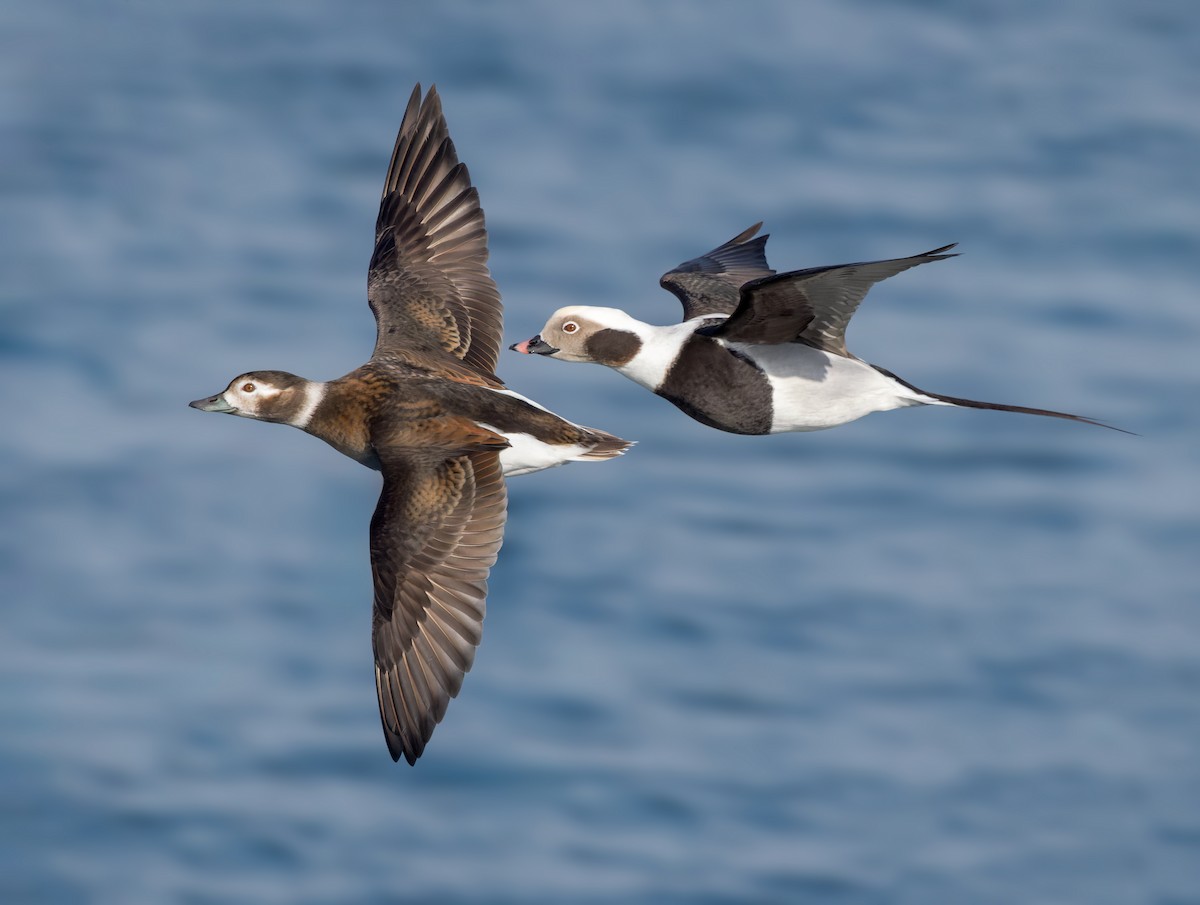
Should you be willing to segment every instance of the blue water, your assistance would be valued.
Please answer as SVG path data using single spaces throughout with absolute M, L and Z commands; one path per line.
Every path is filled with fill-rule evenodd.
M 901 903 L 1200 903 L 1200 18 L 1191 2 L 631 3 L 60 2 L 9 0 L 0 63 L 0 378 L 5 426 L 0 435 L 0 901 L 7 903 Z M 878 415 L 830 432 L 744 439 L 706 429 L 612 372 L 504 353 L 499 371 L 513 387 L 571 418 L 641 441 L 625 459 L 518 478 L 477 665 L 416 769 L 390 763 L 378 726 L 370 655 L 367 526 L 379 479 L 301 433 L 187 409 L 243 369 L 280 368 L 323 379 L 356 367 L 374 342 L 363 286 L 379 188 L 403 105 L 414 82 L 438 83 L 454 138 L 483 195 L 510 342 L 528 337 L 562 303 L 617 305 L 657 323 L 679 316 L 657 275 L 762 218 L 778 269 L 908 254 L 957 240 L 962 257 L 898 276 L 874 289 L 849 332 L 853 351 L 937 392 L 1081 412 L 1141 435 L 1000 413 L 925 409 Z

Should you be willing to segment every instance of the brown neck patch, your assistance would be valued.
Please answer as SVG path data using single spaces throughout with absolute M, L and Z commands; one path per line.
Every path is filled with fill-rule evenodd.
M 641 348 L 642 342 L 634 333 L 610 328 L 605 328 L 588 337 L 586 344 L 587 354 L 596 362 L 612 367 L 619 367 L 629 362 Z

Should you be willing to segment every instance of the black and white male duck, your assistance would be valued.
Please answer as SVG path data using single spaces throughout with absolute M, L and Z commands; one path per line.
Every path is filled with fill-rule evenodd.
M 235 378 L 222 393 L 190 403 L 193 408 L 296 426 L 383 475 L 383 489 L 370 526 L 370 555 L 374 585 L 373 641 L 378 704 L 391 758 L 415 763 L 470 668 L 481 637 L 489 572 L 497 557 L 506 519 L 506 478 L 574 461 L 599 461 L 619 455 L 631 444 L 610 434 L 571 423 L 507 388 L 494 373 L 502 332 L 502 305 L 487 266 L 487 236 L 477 191 L 456 154 L 434 87 L 422 98 L 419 84 L 412 93 L 398 134 L 382 195 L 368 277 L 368 300 L 377 322 L 377 341 L 370 361 L 341 378 L 320 383 L 277 370 L 247 372 Z
M 851 422 L 870 413 L 917 405 L 957 406 L 1041 415 L 1109 427 L 1099 422 L 1063 412 L 971 400 L 921 390 L 888 371 L 850 354 L 845 343 L 846 325 L 874 283 L 916 266 L 952 257 L 950 245 L 906 258 L 810 268 L 778 274 L 768 266 L 765 256 L 766 235 L 755 238 L 760 222 L 713 250 L 666 273 L 659 282 L 683 302 L 684 322 L 666 326 L 649 325 L 616 308 L 570 306 L 555 311 L 538 335 L 509 347 L 517 352 L 608 366 L 667 400 L 699 422 L 727 432 L 754 435 L 827 429 Z

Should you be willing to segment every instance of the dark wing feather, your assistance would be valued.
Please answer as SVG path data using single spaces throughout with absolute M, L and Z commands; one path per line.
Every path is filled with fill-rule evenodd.
M 780 274 L 752 282 L 742 287 L 739 306 L 726 321 L 702 332 L 734 342 L 773 344 L 800 341 L 833 354 L 849 357 L 845 342 L 845 331 L 849 321 L 868 291 L 875 283 L 918 265 L 955 256 L 946 252 L 955 245 L 948 245 L 922 254 L 905 258 L 813 268 Z
M 728 315 L 737 307 L 739 297 L 738 290 L 744 283 L 771 275 L 776 272 L 768 266 L 765 256 L 765 244 L 769 235 L 752 238 L 763 225 L 759 222 L 710 252 L 680 265 L 662 276 L 660 285 L 674 294 L 682 302 L 685 321 L 706 314 Z
M 487 236 L 477 190 L 472 186 L 466 166 L 458 161 L 435 87 L 421 100 L 419 84 L 412 94 L 398 134 L 383 191 L 376 229 L 376 242 L 368 273 L 368 296 L 379 330 L 373 358 L 397 357 L 438 372 L 491 385 L 501 385 L 494 375 L 502 330 L 502 309 L 499 292 L 487 269 Z
M 497 451 L 484 451 L 463 455 L 432 465 L 417 460 L 384 462 L 384 488 L 371 523 L 371 560 L 375 591 L 373 633 L 378 698 L 384 732 L 391 757 L 415 763 L 470 668 L 481 637 L 489 571 L 500 549 L 506 515 L 506 492 Z

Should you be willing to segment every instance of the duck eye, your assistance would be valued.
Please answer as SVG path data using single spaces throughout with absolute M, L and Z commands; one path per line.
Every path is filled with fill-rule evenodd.
M 573 334 L 579 329 L 579 325 L 573 321 L 566 321 L 561 328 L 562 332 L 568 334 Z
M 242 391 L 247 393 L 251 393 L 255 391 L 255 384 L 248 382 L 241 387 Z

